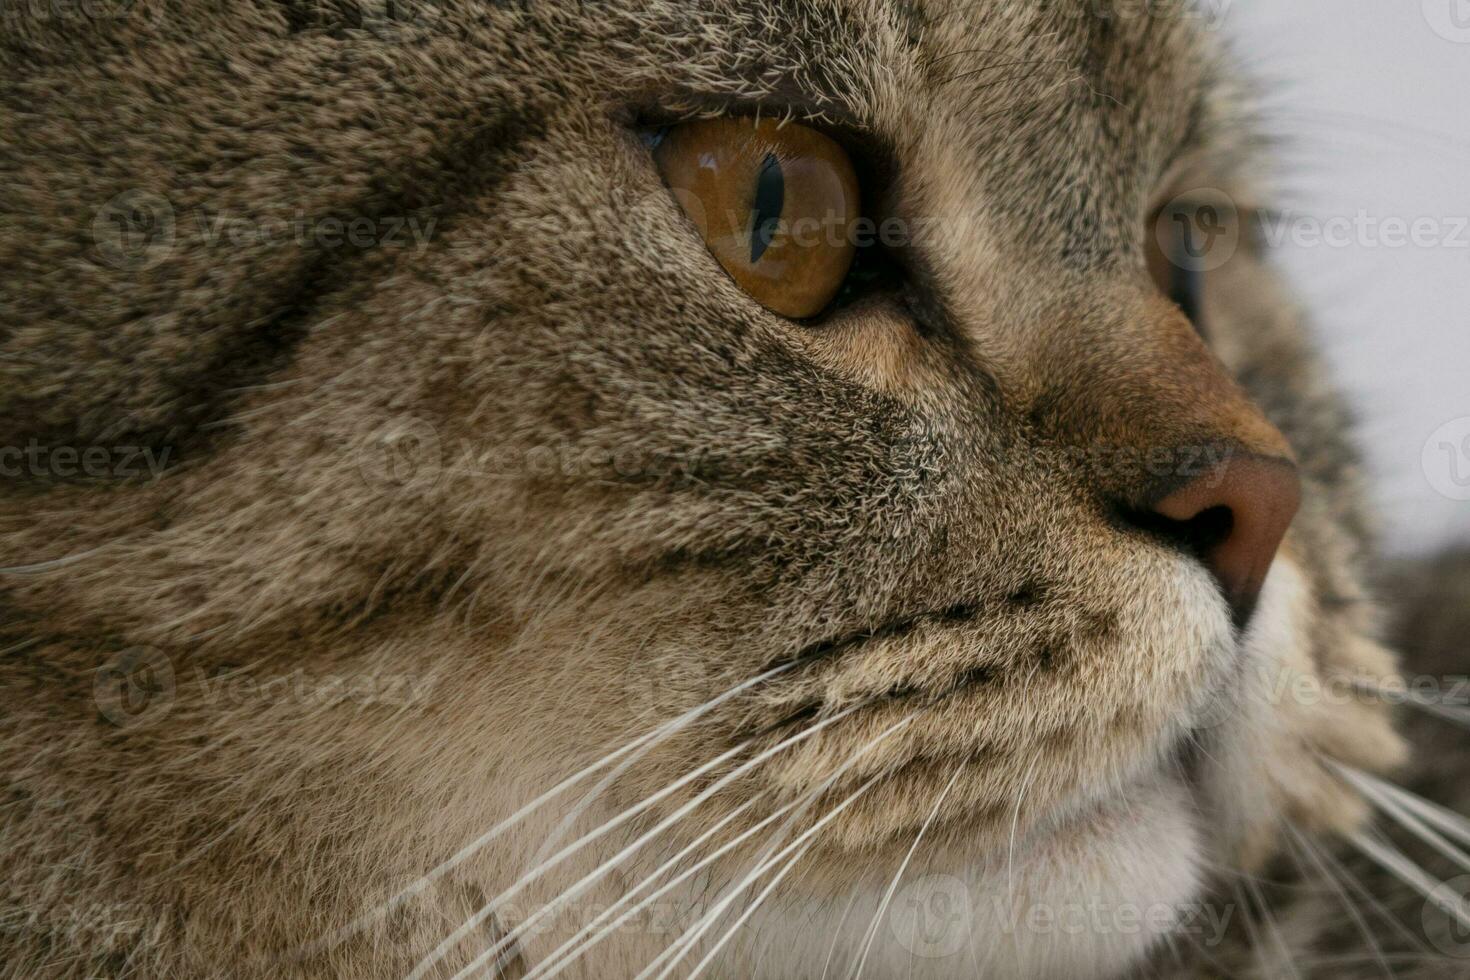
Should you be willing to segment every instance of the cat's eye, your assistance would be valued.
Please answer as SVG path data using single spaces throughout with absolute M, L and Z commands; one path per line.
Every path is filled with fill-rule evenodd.
M 1160 291 L 1179 306 L 1181 310 L 1198 329 L 1201 321 L 1201 309 L 1205 272 L 1188 261 L 1189 234 L 1185 229 L 1171 227 L 1161 235 L 1163 242 L 1153 243 L 1149 251 L 1149 265 L 1155 284 Z
M 729 117 L 683 123 L 661 133 L 652 152 L 658 169 L 717 261 L 742 289 L 771 311 L 792 319 L 812 318 L 828 307 L 845 284 L 857 250 L 854 227 L 860 215 L 860 185 L 853 163 L 840 145 L 825 134 L 799 123 L 744 117 Z
M 1201 333 L 1205 334 L 1203 307 L 1208 275 L 1227 263 L 1238 245 L 1239 227 L 1233 205 L 1221 195 L 1208 194 L 1178 198 L 1156 212 L 1147 237 L 1149 270 L 1158 289 L 1176 303 Z

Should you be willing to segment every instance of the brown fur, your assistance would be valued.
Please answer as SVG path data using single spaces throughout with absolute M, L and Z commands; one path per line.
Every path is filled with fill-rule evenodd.
M 1309 677 L 1392 673 L 1365 578 L 1370 552 L 1342 407 L 1321 379 L 1295 310 L 1249 245 L 1211 280 L 1211 351 L 1149 282 L 1143 253 L 1150 209 L 1183 189 L 1218 186 L 1246 205 L 1260 194 L 1246 102 L 1227 62 L 1180 17 L 1093 18 L 1066 4 L 444 2 L 372 17 L 352 1 L 140 4 L 96 23 L 57 15 L 15 21 L 1 52 L 0 444 L 167 450 L 159 479 L 75 478 L 53 465 L 6 480 L 0 500 L 5 877 L 0 886 L 0 969 L 6 976 L 398 976 L 527 868 L 568 806 L 542 811 L 404 907 L 338 944 L 314 945 L 603 752 L 806 650 L 828 655 L 720 708 L 628 769 L 575 825 L 592 828 L 691 768 L 796 712 L 819 718 L 878 694 L 904 694 L 834 725 L 730 788 L 669 836 L 681 843 L 762 792 L 748 819 L 821 784 L 852 750 L 921 705 L 921 713 L 831 790 L 888 774 L 838 821 L 775 902 L 793 917 L 892 874 L 958 762 L 968 763 L 931 829 L 932 866 L 1055 850 L 1081 868 L 1126 787 L 1163 781 L 1212 698 L 1233 690 L 1240 654 L 1203 569 L 1115 515 L 1159 489 L 1137 454 L 1189 446 L 1296 455 L 1307 493 L 1284 554 L 1301 579 L 1280 669 Z M 900 302 L 815 332 L 765 313 L 723 275 L 682 218 L 629 126 L 637 117 L 759 109 L 866 132 L 901 164 L 892 209 L 934 229 Z M 1211 866 L 1267 874 L 1290 824 L 1325 839 L 1366 819 L 1366 808 L 1321 759 L 1387 772 L 1404 757 L 1382 705 L 1268 704 L 1205 737 L 1223 760 L 1192 782 L 1190 833 Z M 613 851 L 607 840 L 502 908 L 446 957 L 447 976 Z M 289 234 L 202 235 L 221 216 L 254 230 L 366 218 L 378 239 L 339 245 Z M 127 192 L 174 231 L 133 250 L 97 221 Z M 648 930 L 608 942 L 585 975 L 632 976 L 670 937 Z M 729 977 L 783 970 L 784 948 L 734 945 L 716 967 Z M 506 968 L 524 971 L 569 933 L 560 917 Z M 652 858 L 587 896 L 605 902 L 654 867 Z M 380 240 L 409 218 L 430 231 L 420 246 Z M 709 888 L 741 872 L 739 860 L 716 866 Z M 154 699 L 121 699 L 146 680 Z

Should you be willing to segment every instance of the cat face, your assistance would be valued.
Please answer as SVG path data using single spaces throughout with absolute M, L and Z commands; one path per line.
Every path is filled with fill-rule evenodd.
M 1363 534 L 1339 412 L 1248 233 L 1256 181 L 1248 118 L 1228 65 L 1182 11 L 1099 16 L 1079 4 L 852 3 L 447 6 L 404 36 L 363 49 L 302 13 L 289 38 L 265 15 L 231 14 L 230 28 L 320 68 L 317 105 L 211 187 L 183 174 L 155 177 L 172 211 L 193 216 L 211 200 L 255 214 L 293 201 L 328 211 L 351 199 L 435 214 L 435 231 L 419 248 L 349 250 L 311 260 L 266 242 L 231 253 L 238 280 L 215 245 L 182 237 L 161 267 L 98 275 L 170 321 L 127 341 L 143 376 L 134 391 L 76 393 L 61 426 L 107 414 L 139 432 L 195 431 L 170 391 L 210 391 L 205 423 L 230 423 L 156 484 L 101 496 L 93 487 L 54 487 L 51 517 L 14 535 L 35 554 L 102 548 L 105 557 L 18 585 L 11 601 L 46 633 L 122 636 L 184 663 L 414 674 L 430 695 L 403 711 L 205 703 L 181 671 L 174 709 L 155 731 L 239 725 L 233 770 L 328 769 L 283 806 L 284 852 L 299 859 L 354 826 L 346 877 L 415 876 L 609 750 L 633 744 L 592 800 L 571 791 L 480 848 L 452 873 L 490 897 L 514 887 L 536 849 L 594 831 L 646 799 L 630 829 L 668 825 L 626 872 L 587 893 L 611 899 L 682 848 L 729 851 L 672 894 L 687 926 L 709 910 L 696 886 L 738 881 L 769 840 L 810 845 L 745 929 L 718 953 L 728 975 L 806 976 L 831 953 L 891 976 L 914 950 L 865 930 L 901 862 L 915 881 L 962 881 L 970 951 L 922 959 L 919 975 L 962 975 L 979 957 L 1001 976 L 1103 976 L 1143 957 L 1160 930 L 1066 937 L 1004 929 L 1035 907 L 1084 894 L 1110 906 L 1188 903 L 1210 887 L 1209 867 L 1254 868 L 1272 853 L 1283 820 L 1315 828 L 1352 827 L 1362 810 L 1324 769 L 1323 757 L 1376 769 L 1396 760 L 1398 743 L 1377 708 L 1282 694 L 1347 673 L 1388 676 L 1357 576 Z M 884 273 L 789 308 L 733 273 L 709 240 L 708 197 L 674 194 L 663 140 L 686 139 L 691 160 L 746 131 L 781 141 L 758 116 L 850 161 L 858 211 L 891 236 L 872 249 Z M 1167 494 L 1251 458 L 1293 470 L 1302 506 L 1250 603 L 1223 590 L 1215 561 L 1146 514 Z M 1166 260 L 1171 201 L 1233 201 L 1183 310 Z M 195 347 L 182 366 L 161 352 L 198 326 L 227 360 L 250 346 L 281 269 L 299 284 L 289 319 L 246 386 Z M 614 833 L 538 875 L 486 919 L 510 931 L 628 842 Z M 592 976 L 634 975 L 671 935 L 609 938 Z M 467 917 L 437 909 L 387 961 L 411 963 Z M 557 914 L 513 947 L 531 968 L 577 931 Z M 170 787 L 202 777 L 161 756 L 145 770 Z M 747 905 L 740 901 L 683 964 L 696 963 Z M 178 299 L 191 276 L 210 303 Z M 283 170 L 303 135 L 318 148 Z M 223 140 L 225 113 L 201 123 Z M 289 870 L 275 887 L 301 898 Z

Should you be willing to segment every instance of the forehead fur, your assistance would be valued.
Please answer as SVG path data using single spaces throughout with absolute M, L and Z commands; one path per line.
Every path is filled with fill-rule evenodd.
M 972 176 L 972 204 L 989 207 L 994 220 L 1034 248 L 1060 249 L 1069 261 L 1085 268 L 1128 244 L 1116 236 L 1146 204 L 1171 166 L 1211 135 L 1210 115 L 1227 112 L 1224 91 L 1217 91 L 1218 52 L 1207 44 L 1184 9 L 1095 15 L 1079 5 L 1049 2 L 992 4 L 947 0 L 931 3 L 849 1 L 786 4 L 628 5 L 596 19 L 570 38 L 558 18 L 538 25 L 557 55 L 586 70 L 588 85 L 613 104 L 717 112 L 757 110 L 855 124 L 901 154 L 913 156 L 925 143 L 941 145 L 954 155 L 953 165 Z

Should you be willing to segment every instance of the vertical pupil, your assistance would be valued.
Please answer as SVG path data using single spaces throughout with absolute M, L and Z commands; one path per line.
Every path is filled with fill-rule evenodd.
M 784 202 L 784 176 L 779 162 L 774 153 L 768 153 L 761 164 L 757 178 L 753 209 L 753 219 L 751 237 L 751 264 L 760 259 L 776 233 Z

